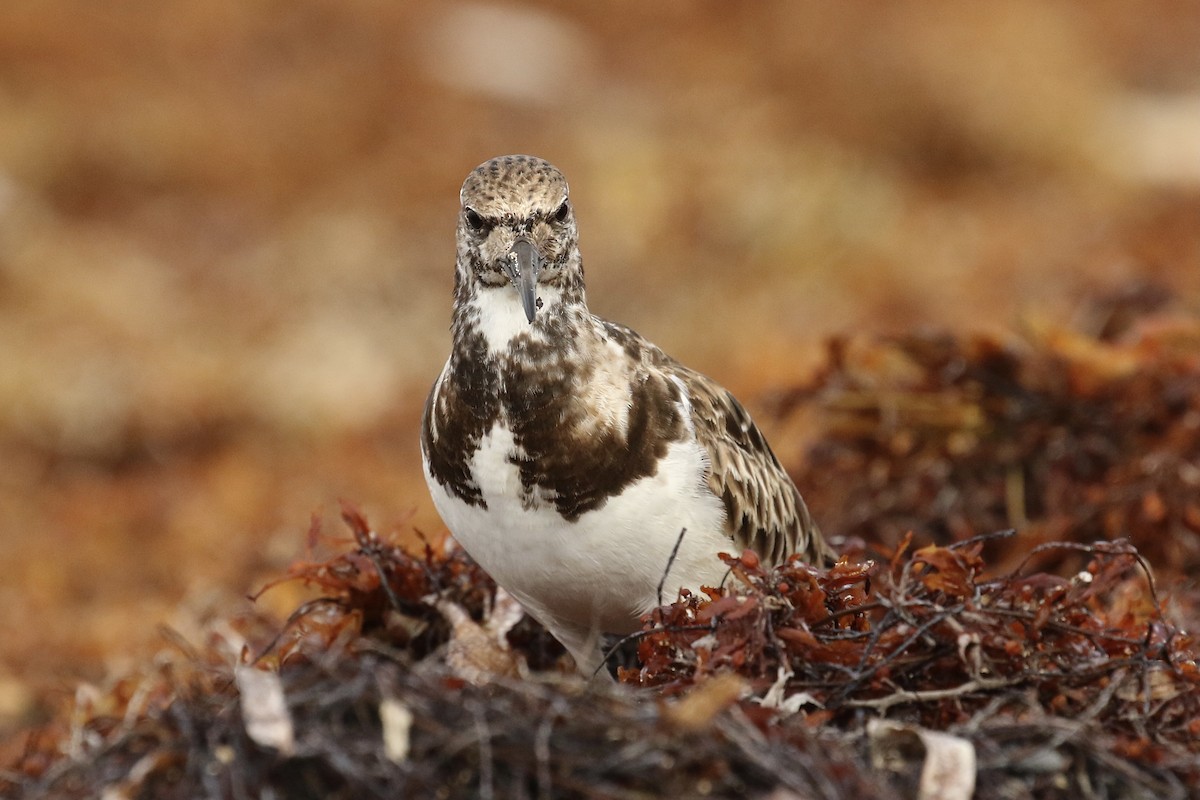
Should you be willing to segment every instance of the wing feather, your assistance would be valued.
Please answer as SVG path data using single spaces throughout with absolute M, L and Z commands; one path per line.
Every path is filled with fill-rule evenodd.
M 805 561 L 821 565 L 832 560 L 832 553 L 794 484 L 748 413 L 732 394 L 706 376 L 676 364 L 676 369 L 689 388 L 697 439 L 711 454 L 712 468 L 708 476 L 709 487 L 725 503 L 728 530 L 737 547 L 754 549 L 768 564 L 778 564 L 793 553 L 799 553 Z

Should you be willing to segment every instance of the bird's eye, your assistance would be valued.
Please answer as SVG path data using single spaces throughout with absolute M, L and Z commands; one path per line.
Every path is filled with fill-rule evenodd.
M 472 231 L 479 232 L 483 231 L 486 226 L 484 219 L 473 209 L 469 207 L 465 209 L 464 218 L 467 225 Z
M 569 214 L 570 209 L 568 201 L 564 201 L 555 212 L 553 216 L 554 220 L 558 222 L 562 222 L 566 220 Z

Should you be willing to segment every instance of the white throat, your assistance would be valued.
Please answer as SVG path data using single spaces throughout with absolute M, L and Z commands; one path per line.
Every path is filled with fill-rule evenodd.
M 517 338 L 524 335 L 535 341 L 544 340 L 545 333 L 527 320 L 517 292 L 510 286 L 499 288 L 481 288 L 473 294 L 467 305 L 469 315 L 473 317 L 486 342 L 490 355 L 495 356 L 506 351 Z M 538 294 L 541 307 L 536 312 L 540 315 L 549 311 L 560 302 L 560 291 L 551 287 L 539 287 Z

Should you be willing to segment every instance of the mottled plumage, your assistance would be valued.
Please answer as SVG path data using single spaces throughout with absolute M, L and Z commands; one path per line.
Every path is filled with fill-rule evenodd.
M 490 573 L 563 642 L 586 674 L 600 666 L 599 636 L 636 630 L 638 616 L 657 605 L 657 590 L 682 529 L 687 529 L 665 585 L 669 600 L 678 589 L 720 584 L 726 571 L 716 554 L 751 548 L 773 565 L 796 553 L 809 562 L 827 562 L 832 556 L 794 485 L 747 413 L 732 395 L 710 379 L 683 366 L 630 329 L 595 317 L 587 309 L 575 221 L 564 176 L 548 162 L 528 156 L 507 156 L 488 161 L 468 175 L 461 192 L 451 354 L 426 403 L 421 444 L 426 475 L 437 508 L 455 537 Z

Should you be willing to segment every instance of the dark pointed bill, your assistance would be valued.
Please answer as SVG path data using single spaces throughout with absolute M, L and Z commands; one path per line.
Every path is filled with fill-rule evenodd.
M 522 237 L 515 241 L 509 253 L 509 276 L 518 291 L 527 320 L 532 323 L 536 313 L 537 289 L 537 279 L 542 259 L 531 241 Z

